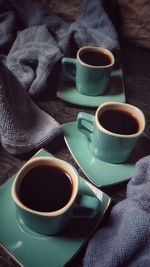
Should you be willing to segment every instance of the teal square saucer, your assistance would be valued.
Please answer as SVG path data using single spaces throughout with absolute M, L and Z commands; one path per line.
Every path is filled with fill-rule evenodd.
M 61 267 L 66 265 L 79 251 L 86 243 L 101 221 L 108 207 L 110 202 L 110 198 L 104 193 L 98 189 L 101 198 L 94 197 L 88 196 L 78 196 L 76 203 L 76 207 L 75 212 L 63 232 L 59 235 L 51 236 L 39 234 L 35 232 L 30 229 L 24 224 L 22 220 L 18 220 L 16 213 L 15 206 L 12 200 L 11 195 L 11 187 L 14 179 L 14 175 L 5 183 L 0 187 L 0 212 L 1 216 L 0 223 L 0 241 L 5 248 L 25 267 L 42 267 L 40 266 L 49 267 Z M 41 149 L 38 153 L 36 153 L 35 157 L 41 156 L 45 156 L 52 157 L 52 155 L 45 150 Z M 97 212 L 95 216 L 90 216 L 91 207 L 97 208 Z M 80 209 L 78 209 L 80 202 L 84 203 L 83 207 L 82 214 Z M 88 185 L 85 180 L 85 187 L 89 186 Z
M 124 163 L 118 164 L 109 163 L 101 160 L 96 157 L 91 153 L 90 144 L 88 140 L 85 135 L 78 130 L 77 122 L 69 122 L 71 123 L 67 123 L 63 124 L 62 129 L 63 127 L 65 141 L 68 148 L 73 157 L 85 175 L 86 175 L 90 182 L 94 183 L 97 187 L 108 186 L 129 180 L 132 176 L 134 172 L 135 162 L 132 162 L 128 161 Z
M 75 86 L 75 83 L 71 81 L 67 78 L 62 75 L 59 83 L 59 87 L 57 93 L 57 97 L 67 102 L 77 105 L 91 107 L 97 107 L 101 104 L 108 101 L 123 102 L 125 102 L 125 96 L 124 92 L 123 79 L 122 71 L 123 70 L 119 69 L 118 70 L 114 70 L 111 75 L 111 77 L 108 90 L 106 94 L 98 96 L 90 96 L 84 95 L 79 93 Z

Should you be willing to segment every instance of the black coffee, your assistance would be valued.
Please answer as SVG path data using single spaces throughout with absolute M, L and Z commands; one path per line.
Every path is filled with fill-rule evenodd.
M 58 210 L 64 207 L 68 202 L 71 196 L 72 192 L 72 185 L 71 180 L 68 175 L 69 174 L 65 173 L 60 169 L 52 167 L 44 166 L 38 166 L 34 168 L 26 175 L 21 183 L 20 188 L 20 198 L 23 204 L 29 208 L 37 211 L 46 212 L 50 212 Z
M 111 60 L 109 56 L 108 55 L 101 52 L 93 51 L 86 51 L 80 54 L 80 59 L 85 63 L 89 65 L 96 66 L 105 66 L 111 64 Z
M 137 120 L 134 116 L 127 112 L 115 110 L 111 109 L 113 110 L 107 110 L 100 114 L 99 119 L 100 124 L 106 129 L 111 132 L 119 134 L 128 135 L 134 134 L 138 132 L 139 128 L 139 125 Z

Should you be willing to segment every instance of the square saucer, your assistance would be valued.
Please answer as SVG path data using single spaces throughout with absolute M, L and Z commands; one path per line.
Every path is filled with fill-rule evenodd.
M 58 97 L 67 102 L 78 105 L 90 107 L 97 107 L 101 104 L 108 101 L 123 102 L 125 102 L 125 98 L 123 82 L 122 71 L 123 70 L 120 69 L 112 71 L 109 87 L 107 93 L 103 95 L 99 96 L 90 96 L 84 95 L 79 93 L 75 86 L 74 82 L 71 81 L 62 75 L 59 83 L 59 87 L 57 93 L 57 97 Z
M 85 175 L 86 175 L 90 182 L 94 183 L 96 186 L 100 187 L 104 186 L 108 186 L 129 180 L 133 175 L 134 171 L 135 163 L 137 159 L 128 161 L 124 163 L 118 164 L 109 163 L 101 160 L 94 156 L 90 151 L 90 144 L 87 139 L 85 135 L 78 130 L 77 122 L 76 121 L 74 122 L 66 123 L 62 125 L 62 129 L 63 127 L 65 141 L 68 148 L 73 157 Z
M 110 202 L 110 198 L 104 193 L 98 189 L 101 198 L 94 197 L 88 196 L 78 197 L 76 204 L 76 214 L 73 215 L 70 221 L 62 233 L 58 235 L 52 236 L 45 235 L 39 234 L 33 231 L 26 226 L 21 219 L 18 220 L 16 213 L 16 209 L 11 197 L 11 187 L 14 179 L 14 175 L 5 183 L 0 187 L 0 212 L 1 216 L 0 223 L 0 241 L 5 248 L 22 264 L 26 267 L 32 267 L 34 266 L 39 267 L 43 266 L 46 267 L 50 266 L 61 267 L 68 263 L 74 255 L 75 256 L 80 249 L 86 243 L 101 221 L 108 207 Z M 35 154 L 35 157 L 42 156 L 52 157 L 52 155 L 45 150 L 41 149 L 38 153 Z M 80 216 L 78 206 L 81 201 L 84 205 L 82 212 L 85 216 Z M 89 216 L 91 208 L 97 209 L 96 216 Z M 85 181 L 85 187 L 88 187 L 88 185 Z

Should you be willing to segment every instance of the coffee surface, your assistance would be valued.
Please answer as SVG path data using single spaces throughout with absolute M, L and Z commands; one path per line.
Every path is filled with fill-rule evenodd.
M 111 64 L 111 60 L 109 56 L 108 55 L 101 52 L 93 51 L 86 51 L 82 53 L 81 52 L 80 58 L 83 62 L 89 65 L 96 66 L 105 66 Z
M 129 135 L 137 133 L 139 129 L 139 125 L 137 119 L 131 114 L 127 112 L 115 110 L 111 109 L 113 110 L 107 110 L 100 114 L 99 119 L 99 123 L 107 130 L 113 133 L 121 134 L 125 135 Z
M 20 198 L 23 204 L 29 208 L 37 211 L 46 212 L 50 212 L 58 210 L 62 208 L 67 204 L 70 199 L 72 192 L 72 184 L 70 179 L 67 173 L 64 173 L 61 169 L 53 168 L 55 167 L 43 166 L 38 166 L 33 169 L 27 174 L 26 175 L 21 183 L 20 188 Z

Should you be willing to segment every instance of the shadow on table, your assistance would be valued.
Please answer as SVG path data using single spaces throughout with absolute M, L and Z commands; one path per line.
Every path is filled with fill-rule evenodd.
M 145 136 L 143 135 L 138 142 L 134 150 L 133 151 L 131 156 L 129 160 L 127 161 L 132 164 L 133 164 L 137 162 L 140 158 L 147 156 L 150 154 L 150 139 L 149 139 Z

